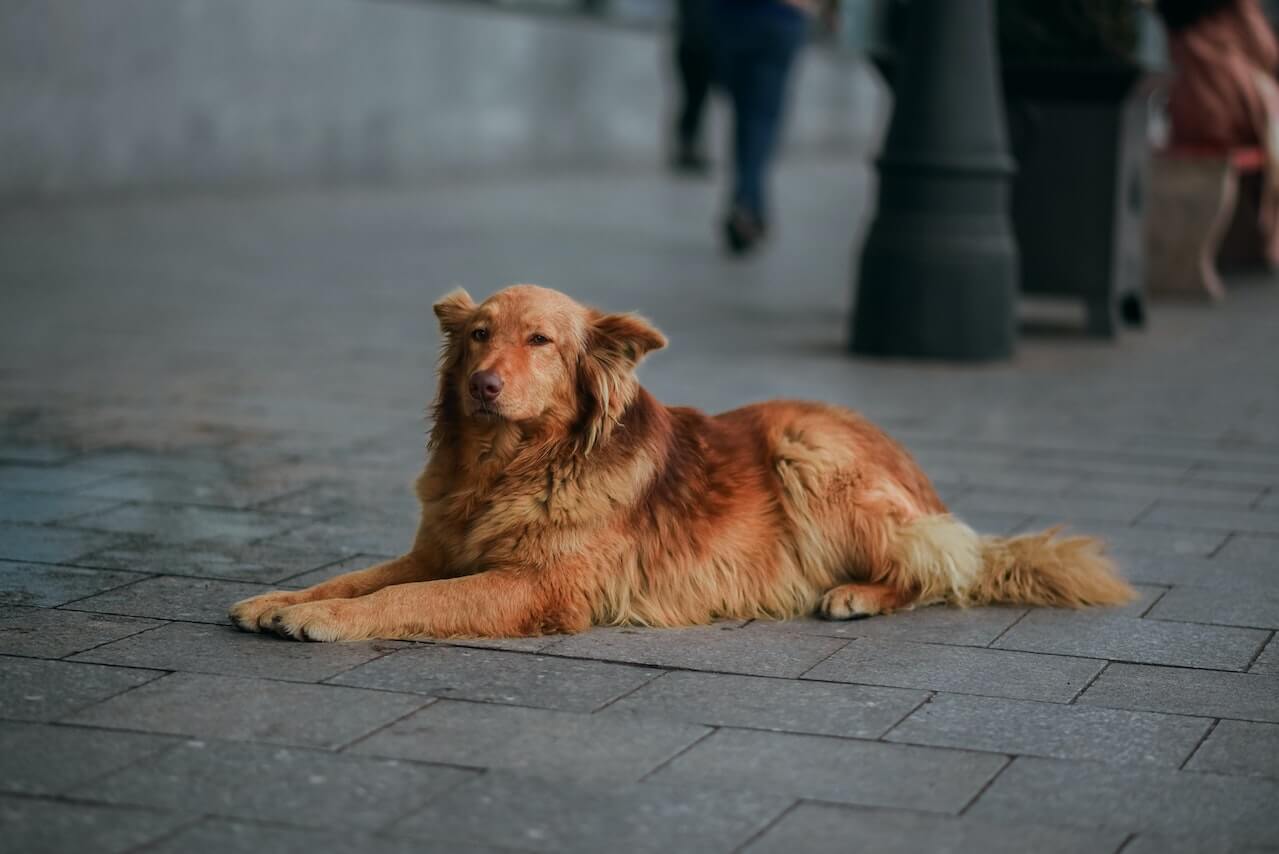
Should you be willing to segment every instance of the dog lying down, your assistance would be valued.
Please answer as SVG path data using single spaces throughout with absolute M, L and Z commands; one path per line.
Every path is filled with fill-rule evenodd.
M 664 406 L 639 385 L 633 371 L 646 354 L 667 344 L 662 334 L 637 315 L 601 313 L 550 289 L 518 284 L 477 305 L 460 289 L 435 304 L 444 339 L 428 461 L 416 484 L 422 514 L 412 549 L 402 557 L 301 590 L 268 593 L 234 604 L 229 618 L 242 629 L 313 641 L 395 638 L 502 637 L 581 631 L 593 625 L 689 626 L 719 619 L 784 619 L 814 612 L 831 619 L 853 619 L 938 603 L 965 605 L 1004 603 L 1074 607 L 1123 603 L 1133 596 L 1093 538 L 1040 533 L 1013 537 L 981 536 L 952 516 L 909 454 L 863 417 L 832 405 L 792 401 L 763 402 L 711 417 L 691 408 Z

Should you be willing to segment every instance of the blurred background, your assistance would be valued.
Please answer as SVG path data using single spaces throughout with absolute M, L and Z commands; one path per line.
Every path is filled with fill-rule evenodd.
M 417 419 L 432 390 L 433 298 L 459 284 L 482 296 L 514 281 L 535 281 L 609 307 L 645 310 L 669 333 L 675 346 L 654 363 L 649 380 L 670 399 L 714 408 L 774 395 L 825 397 L 916 418 L 934 377 L 968 401 L 963 418 L 1030 417 L 1022 386 L 1040 387 L 1035 370 L 1096 370 L 1115 402 L 1156 423 L 1166 410 L 1138 404 L 1166 380 L 1165 341 L 1247 337 L 1224 313 L 1270 316 L 1238 300 L 1268 299 L 1268 157 L 1262 136 L 1178 141 L 1171 120 L 1178 43 L 1152 4 L 1122 0 L 968 0 L 964 3 L 846 0 L 836 6 L 771 0 L 438 2 L 434 0 L 0 0 L 0 275 L 6 412 L 12 431 L 91 444 L 237 436 L 292 428 L 351 438 Z M 1273 2 L 1182 2 L 1183 36 L 1224 15 L 1275 13 Z M 691 54 L 700 54 L 707 97 L 694 133 L 683 132 Z M 1085 384 L 1055 391 L 1081 402 L 1067 417 L 1095 408 L 1100 392 Z M 1220 273 L 1234 271 L 1245 295 L 1223 309 Z M 926 358 L 900 386 L 897 366 L 864 356 Z M 803 28 L 779 60 L 776 22 Z M 956 371 L 970 361 L 1003 365 L 997 374 Z M 771 85 L 780 106 L 771 120 L 758 96 Z M 735 50 L 737 77 L 731 80 L 722 56 Z

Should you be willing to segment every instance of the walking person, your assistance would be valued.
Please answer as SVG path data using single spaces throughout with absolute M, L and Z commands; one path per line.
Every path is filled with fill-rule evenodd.
M 703 174 L 709 169 L 709 162 L 704 152 L 702 137 L 703 118 L 708 104 L 714 70 L 714 27 L 712 9 L 713 0 L 678 0 L 675 19 L 675 62 L 680 88 L 680 100 L 671 155 L 671 166 L 675 171 L 690 174 Z
M 818 10 L 809 0 L 714 0 L 717 77 L 731 103 L 733 115 L 732 134 L 733 169 L 730 198 L 722 229 L 728 250 L 741 255 L 753 249 L 768 233 L 767 177 L 777 146 L 784 113 L 788 79 L 796 57 L 807 36 L 810 19 Z

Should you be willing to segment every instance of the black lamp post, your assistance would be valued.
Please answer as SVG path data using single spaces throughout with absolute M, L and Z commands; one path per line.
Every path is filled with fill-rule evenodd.
M 852 327 L 851 350 L 865 354 L 972 360 L 1009 358 L 1014 346 L 1018 253 L 1009 217 L 1010 180 L 1015 168 L 1008 151 L 993 29 L 992 0 L 912 0 L 906 50 L 897 74 L 894 111 L 883 153 L 878 162 L 880 181 L 878 209 L 862 252 Z

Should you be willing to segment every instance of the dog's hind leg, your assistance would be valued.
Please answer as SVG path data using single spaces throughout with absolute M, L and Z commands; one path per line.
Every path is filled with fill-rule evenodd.
M 970 527 L 947 515 L 935 514 L 916 518 L 908 522 L 870 525 L 861 527 L 862 541 L 858 549 L 858 562 L 863 568 L 860 582 L 843 584 L 827 591 L 818 604 L 818 614 L 829 619 L 851 619 L 942 602 L 968 604 L 983 570 L 983 549 L 981 539 Z
M 880 614 L 885 614 L 906 607 L 914 607 L 915 597 L 909 593 L 889 584 L 875 583 L 849 583 L 831 589 L 822 596 L 817 611 L 821 617 L 832 620 L 845 620 L 858 619 Z

